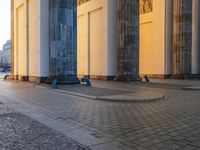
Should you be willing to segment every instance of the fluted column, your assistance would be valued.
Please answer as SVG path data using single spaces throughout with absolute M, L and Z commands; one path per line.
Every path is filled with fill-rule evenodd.
M 166 0 L 166 17 L 165 21 L 166 20 L 165 43 L 165 73 L 166 77 L 170 77 L 172 75 L 173 69 L 172 57 L 173 43 L 173 8 L 174 0 Z
M 117 69 L 118 73 L 116 79 L 117 80 L 126 80 L 130 81 L 135 80 L 139 80 L 139 0 L 118 0 L 117 15 L 117 39 L 118 59 L 117 58 L 118 65 Z
M 50 59 L 50 75 L 55 75 L 58 81 L 58 83 L 63 84 L 74 84 L 79 83 L 79 81 L 77 77 L 77 4 L 76 0 L 50 0 L 49 2 L 50 22 L 49 26 L 50 26 Z
M 28 81 L 29 75 L 29 11 L 28 0 L 26 0 L 24 1 L 25 7 L 25 22 L 26 20 L 25 27 L 25 37 L 26 41 L 25 46 L 25 54 L 26 52 L 25 57 L 25 64 L 26 68 L 25 69 L 25 73 L 24 77 L 26 81 Z
M 11 0 L 11 77 L 14 78 L 14 0 Z
M 174 24 L 173 47 L 173 73 L 174 77 L 181 78 L 189 78 L 191 74 L 191 59 L 192 39 L 192 0 L 174 0 Z
M 198 0 L 192 0 L 193 4 L 192 3 L 192 8 L 193 12 L 192 10 L 193 15 L 192 20 L 193 27 L 192 34 L 192 74 L 195 75 L 200 75 L 200 1 Z

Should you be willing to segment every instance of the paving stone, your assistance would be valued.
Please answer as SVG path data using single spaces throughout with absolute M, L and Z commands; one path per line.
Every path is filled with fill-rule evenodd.
M 187 145 L 181 148 L 183 150 L 197 150 L 197 147 L 189 145 Z
M 4 106 L 0 106 L 0 149 L 3 150 L 27 150 L 25 149 L 34 150 L 40 149 L 45 150 L 67 150 L 65 149 L 74 150 L 89 150 L 89 148 L 88 148 L 69 138 L 68 138 L 61 134 L 36 121 L 25 116 L 9 108 Z
M 174 89 L 169 86 L 165 85 L 160 88 L 156 85 L 146 87 L 142 85 L 120 83 L 106 82 L 106 84 L 99 82 L 98 85 L 105 85 L 104 89 L 109 88 L 119 89 L 119 91 L 141 91 L 157 92 L 167 96 L 168 99 L 151 103 L 139 104 L 118 103 L 98 101 L 80 97 L 59 93 L 53 90 L 46 88 L 43 89 L 14 82 L 1 82 L 0 87 L 0 101 L 4 102 L 7 99 L 13 102 L 18 101 L 32 105 L 46 115 L 47 114 L 51 114 L 49 116 L 70 126 L 74 129 L 80 128 L 83 131 L 100 138 L 108 138 L 110 142 L 106 141 L 103 145 L 97 147 L 111 148 L 116 141 L 116 149 L 129 147 L 135 149 L 159 149 L 169 150 L 178 148 L 181 149 L 199 149 L 200 133 L 199 125 L 200 127 L 200 100 L 199 102 L 200 93 L 196 91 L 185 91 L 178 89 Z M 40 127 L 34 132 L 30 132 L 34 138 L 38 133 Z M 13 113 L 11 112 L 3 116 L 6 117 Z M 40 139 L 44 138 L 41 134 Z M 18 146 L 21 150 L 23 147 Z M 25 128 L 26 132 L 29 128 Z M 47 137 L 51 139 L 51 135 Z M 19 128 L 22 125 L 18 124 Z M 19 134 L 23 135 L 20 131 Z M 42 141 L 40 144 L 43 145 Z
M 198 140 L 195 141 L 190 144 L 193 146 L 200 147 L 200 141 L 196 141 Z M 200 139 L 199 138 L 199 140 L 200 140 Z
M 120 150 L 133 150 L 133 148 L 127 146 L 124 146 L 120 147 Z
M 87 95 L 96 96 L 105 96 L 114 95 L 123 94 L 130 93 L 130 91 L 116 90 L 114 90 L 106 88 L 90 87 L 83 86 L 79 85 L 81 86 L 59 86 L 60 88 L 61 89 L 71 92 L 83 94 Z
M 171 150 L 176 150 L 181 148 L 182 147 L 176 144 L 171 144 L 173 145 L 169 145 L 167 148 Z
M 96 150 L 122 150 L 119 148 L 123 145 L 117 142 L 110 142 L 108 143 L 104 143 L 96 145 L 90 146 L 91 149 Z

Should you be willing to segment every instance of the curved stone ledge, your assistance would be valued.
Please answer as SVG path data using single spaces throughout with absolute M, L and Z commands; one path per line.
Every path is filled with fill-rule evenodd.
M 189 86 L 191 87 L 186 87 L 180 88 L 183 90 L 187 90 L 196 91 L 200 91 L 200 86 Z
M 72 92 L 67 91 L 63 90 L 56 89 L 55 91 L 59 92 L 59 93 L 71 95 L 81 97 L 95 100 L 99 100 L 111 102 L 122 102 L 137 103 L 152 102 L 164 99 L 167 98 L 163 95 L 158 93 L 149 92 L 145 92 L 129 93 L 121 94 L 105 96 L 94 96 L 88 95 Z
M 117 95 L 105 96 L 101 97 L 97 97 L 97 100 L 111 101 L 116 102 L 127 102 L 136 103 L 151 102 L 164 99 L 166 97 L 162 95 L 162 94 L 150 92 L 140 92 L 136 93 L 130 93 Z

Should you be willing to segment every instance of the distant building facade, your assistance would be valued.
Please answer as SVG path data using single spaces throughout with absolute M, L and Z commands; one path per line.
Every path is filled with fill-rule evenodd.
M 10 66 L 11 64 L 11 42 L 9 39 L 3 46 L 3 48 L 1 52 L 0 53 L 0 62 L 1 66 Z
M 71 81 L 77 82 L 77 76 L 87 76 L 93 79 L 103 79 L 108 80 L 112 79 L 123 80 L 138 80 L 140 76 L 146 75 L 159 78 L 191 78 L 200 75 L 200 15 L 200 4 L 199 0 L 76 0 L 13 0 L 13 38 L 13 63 L 14 69 L 13 73 L 17 80 L 25 76 L 27 80 L 39 82 L 55 74 L 62 83 L 67 83 Z

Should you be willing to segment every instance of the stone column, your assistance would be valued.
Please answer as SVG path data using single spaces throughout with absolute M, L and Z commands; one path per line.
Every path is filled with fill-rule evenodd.
M 79 81 L 77 77 L 77 5 L 76 0 L 50 0 L 49 3 L 50 21 L 49 19 L 50 25 L 49 23 L 50 29 L 50 76 L 55 74 L 58 81 L 58 83 L 63 84 L 74 84 L 79 83 Z
M 166 8 L 166 15 L 165 13 L 166 17 L 165 22 L 166 22 L 165 31 L 166 32 L 165 35 L 165 76 L 166 78 L 171 77 L 173 70 L 172 72 L 173 68 L 172 58 L 173 42 L 173 6 L 174 0 L 165 0 Z
M 117 47 L 118 51 L 117 66 L 117 75 L 116 80 L 125 80 L 130 81 L 139 80 L 139 29 L 139 0 L 118 0 L 117 3 Z
M 14 78 L 14 0 L 11 0 L 11 78 Z
M 193 9 L 192 14 L 193 12 L 192 19 L 192 24 L 193 28 L 192 33 L 192 74 L 195 75 L 200 75 L 200 1 L 198 0 L 192 0 L 193 4 L 192 2 L 192 8 L 193 6 L 192 11 Z
M 22 78 L 22 80 L 28 81 L 29 79 L 28 80 L 29 76 L 29 11 L 28 0 L 26 0 L 24 1 L 25 9 L 25 29 L 26 27 L 25 32 L 25 37 L 26 41 L 25 46 L 26 53 L 25 58 L 26 70 L 25 74 Z
M 192 0 L 174 0 L 174 24 L 173 47 L 173 76 L 177 78 L 189 78 L 191 74 L 191 59 L 192 39 Z

